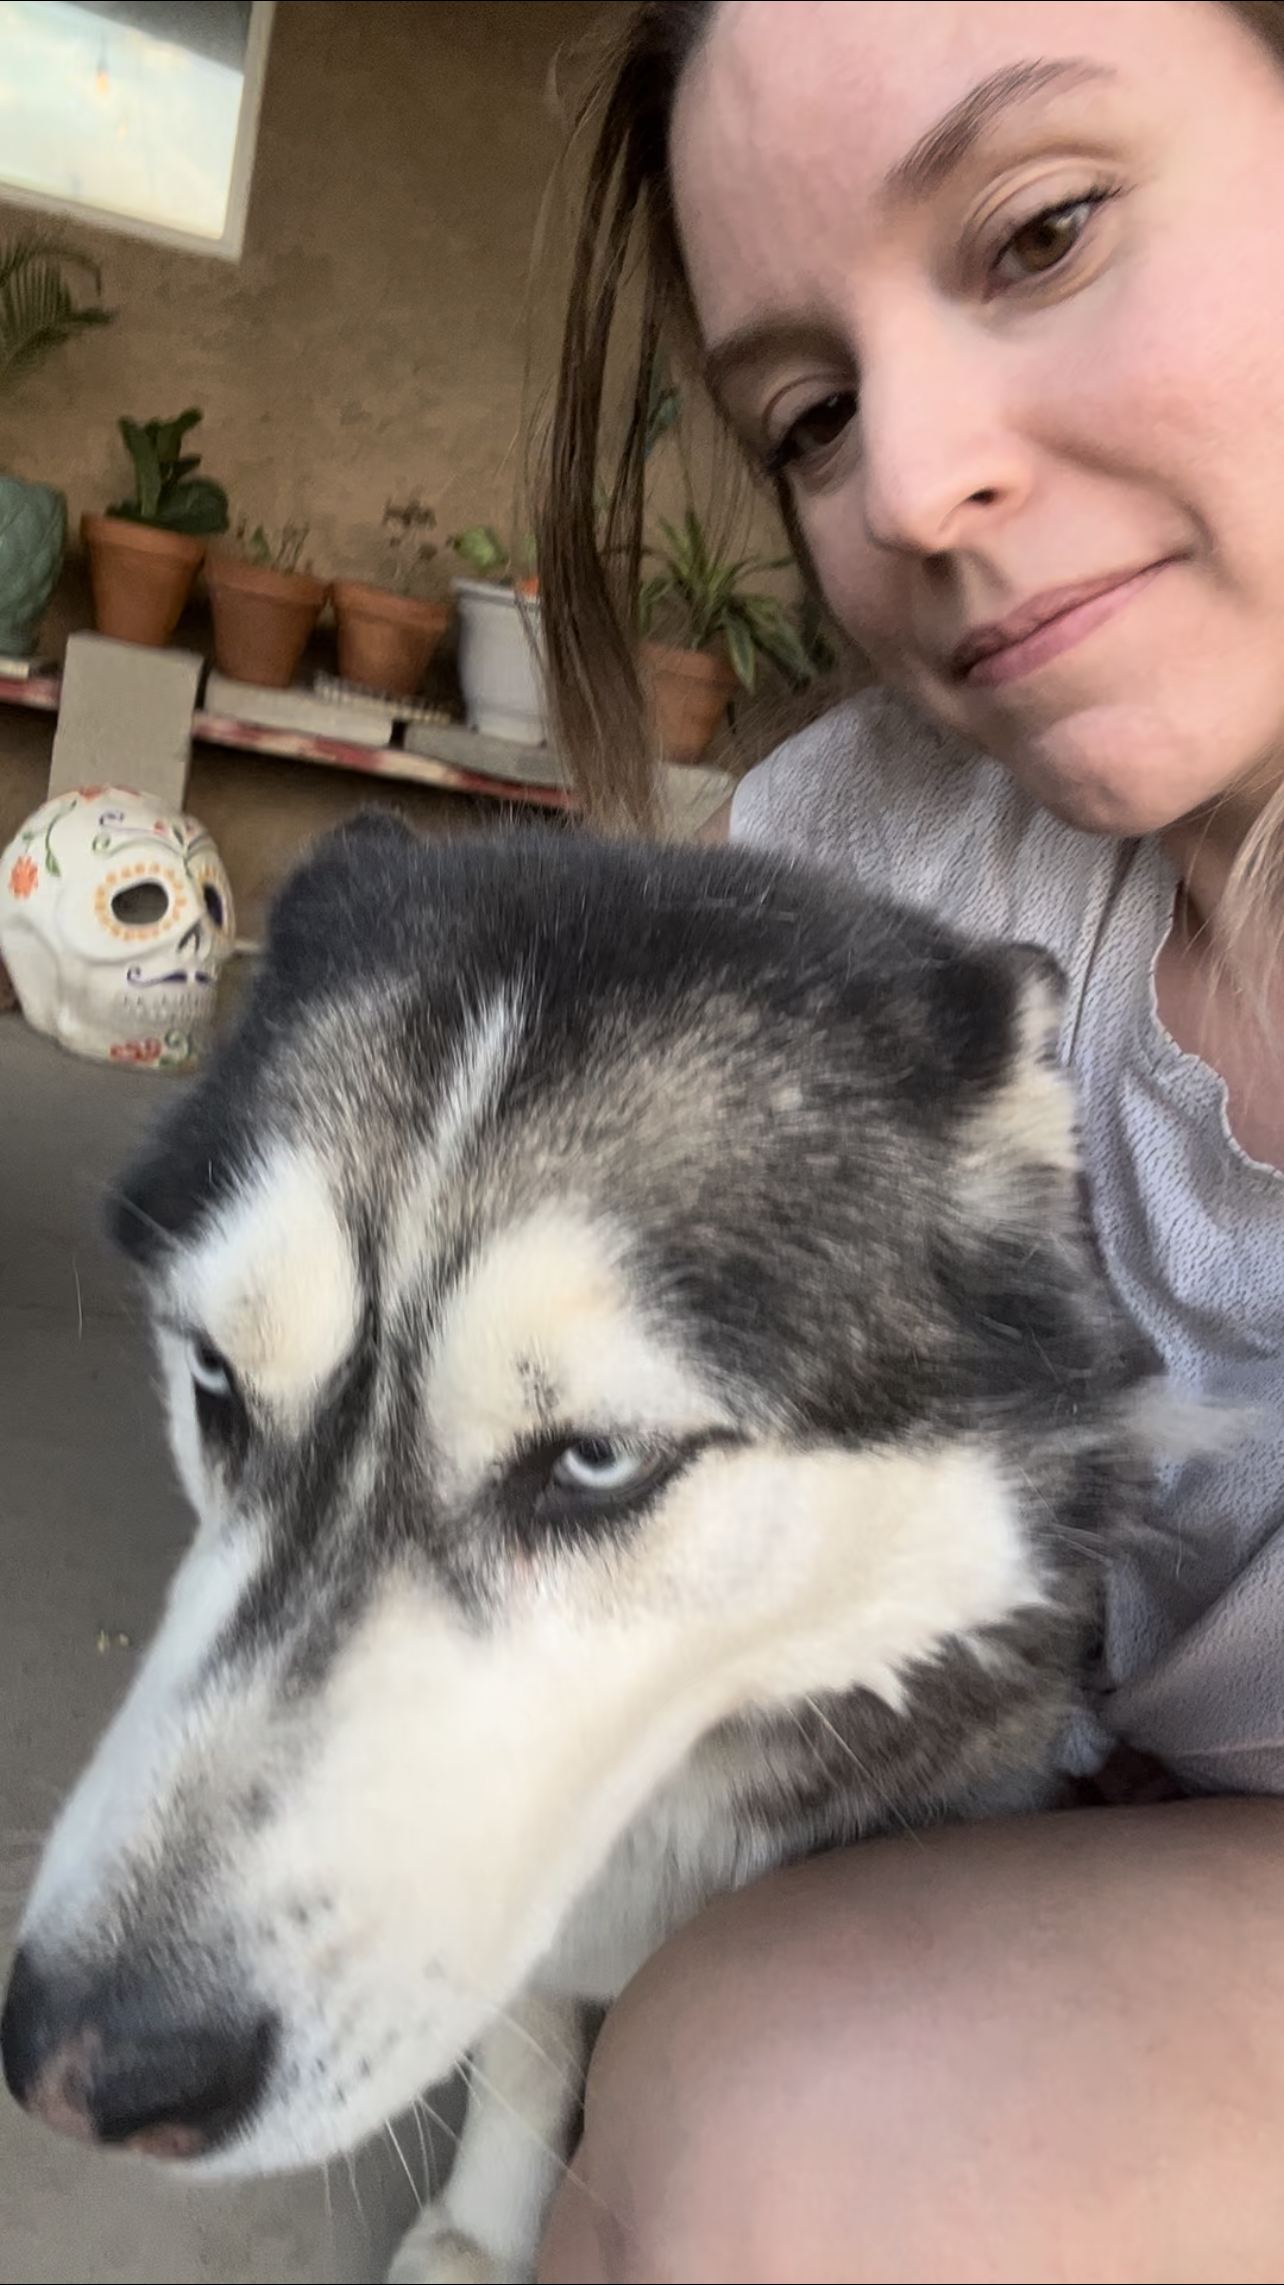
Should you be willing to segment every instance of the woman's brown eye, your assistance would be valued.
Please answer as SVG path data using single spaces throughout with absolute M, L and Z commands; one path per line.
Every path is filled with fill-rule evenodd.
M 1083 198 L 1072 205 L 1042 212 L 1015 232 L 1004 250 L 1005 257 L 1013 256 L 1027 275 L 1035 275 L 1054 269 L 1074 248 L 1097 201 Z
M 811 406 L 794 421 L 779 444 L 770 453 L 767 464 L 769 473 L 778 474 L 795 461 L 803 461 L 822 454 L 837 442 L 854 417 L 857 402 L 853 391 L 840 391 L 828 396 Z

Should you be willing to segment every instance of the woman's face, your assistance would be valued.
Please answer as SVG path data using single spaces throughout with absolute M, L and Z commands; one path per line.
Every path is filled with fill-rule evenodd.
M 1077 825 L 1124 834 L 1162 829 L 1233 788 L 1264 792 L 1284 775 L 1284 73 L 1229 10 L 1202 0 L 724 0 L 680 91 L 672 133 L 679 224 L 716 390 L 753 454 L 784 474 L 829 604 L 888 679 L 1002 761 L 1046 805 Z

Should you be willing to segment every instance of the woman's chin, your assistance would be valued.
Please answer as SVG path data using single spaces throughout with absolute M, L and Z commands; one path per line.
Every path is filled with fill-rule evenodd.
M 1200 736 L 1193 724 L 1185 731 L 1150 705 L 1113 701 L 1081 708 L 1035 731 L 987 744 L 1025 790 L 1062 821 L 1083 831 L 1112 837 L 1131 838 L 1161 832 L 1226 792 L 1236 779 L 1235 763 L 1216 752 L 1216 740 Z

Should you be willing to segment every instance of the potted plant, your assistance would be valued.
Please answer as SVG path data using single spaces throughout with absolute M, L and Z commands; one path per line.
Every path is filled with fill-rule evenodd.
M 0 250 L 0 394 L 14 387 L 53 351 L 82 332 L 111 323 L 113 315 L 96 300 L 77 306 L 64 271 L 78 270 L 101 296 L 101 276 L 94 261 L 56 236 L 35 233 L 19 236 Z M 56 487 L 0 472 L 0 653 L 7 661 L 26 661 L 33 654 L 38 626 L 62 567 L 67 523 L 66 497 Z
M 469 727 L 482 734 L 522 744 L 543 744 L 547 739 L 541 623 L 533 540 L 527 535 L 523 549 L 524 570 L 515 575 L 509 550 L 491 526 L 476 525 L 450 539 L 449 545 L 475 576 L 453 582 L 460 615 L 458 671 Z
M 756 574 L 781 567 L 790 560 L 750 556 L 728 561 L 717 554 L 696 511 L 689 506 L 680 526 L 660 520 L 665 547 L 645 550 L 660 567 L 642 583 L 639 598 L 640 657 L 644 681 L 651 697 L 658 744 L 668 761 L 699 762 L 738 687 L 753 692 L 760 656 L 771 658 L 796 684 L 811 680 L 817 669 L 799 631 L 775 596 L 749 591 L 744 583 Z M 656 632 L 679 639 L 654 640 Z
M 171 637 L 205 553 L 205 539 L 228 530 L 228 495 L 218 483 L 195 474 L 201 457 L 183 451 L 184 440 L 204 416 L 192 407 L 175 418 L 139 423 L 125 416 L 117 423 L 135 469 L 134 497 L 110 507 L 105 515 L 85 514 L 80 527 L 89 558 L 96 626 L 102 634 L 151 647 L 163 646 Z
M 326 584 L 298 565 L 309 532 L 306 525 L 288 524 L 272 539 L 260 524 L 247 534 L 243 518 L 234 536 L 240 553 L 218 550 L 208 554 L 204 571 L 211 601 L 216 665 L 229 678 L 262 687 L 285 688 L 291 683 L 328 594 Z
M 335 581 L 332 591 L 337 626 L 339 670 L 343 678 L 380 694 L 411 699 L 418 692 L 430 659 L 450 620 L 446 603 L 414 596 L 410 591 L 421 569 L 436 556 L 436 546 L 422 536 L 437 525 L 434 510 L 415 496 L 403 503 L 386 502 L 381 526 L 388 535 L 393 585 L 390 589 L 354 580 Z

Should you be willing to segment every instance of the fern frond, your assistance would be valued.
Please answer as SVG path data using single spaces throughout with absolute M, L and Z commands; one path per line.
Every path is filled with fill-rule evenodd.
M 114 313 L 103 308 L 100 301 L 76 304 L 65 273 L 68 267 L 79 271 L 101 293 L 101 274 L 93 260 L 54 235 L 24 234 L 0 249 L 0 393 L 11 387 L 59 347 L 82 332 L 112 322 Z

